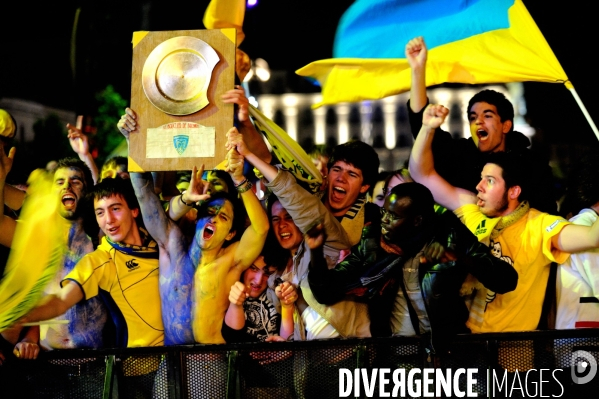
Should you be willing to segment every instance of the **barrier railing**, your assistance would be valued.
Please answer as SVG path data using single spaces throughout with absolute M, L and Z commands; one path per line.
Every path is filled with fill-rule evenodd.
M 404 337 L 298 342 L 210 345 L 91 350 L 63 350 L 42 353 L 36 361 L 14 360 L 0 367 L 4 382 L 19 388 L 19 394 L 13 397 L 62 398 L 334 398 L 341 396 L 362 397 L 384 397 L 381 386 L 393 397 L 425 397 L 425 370 L 435 368 L 446 374 L 450 385 L 449 391 L 436 379 L 429 385 L 435 397 L 450 397 L 467 396 L 468 389 L 480 397 L 594 397 L 599 391 L 599 376 L 584 381 L 597 367 L 599 356 L 599 329 L 581 329 L 521 332 L 517 333 L 458 335 L 451 344 L 449 355 L 430 357 L 426 350 L 426 339 L 418 337 Z M 387 386 L 381 372 L 388 368 Z M 5 386 L 1 398 L 11 391 Z M 580 351 L 588 357 L 579 360 Z M 371 383 L 376 389 L 370 393 Z

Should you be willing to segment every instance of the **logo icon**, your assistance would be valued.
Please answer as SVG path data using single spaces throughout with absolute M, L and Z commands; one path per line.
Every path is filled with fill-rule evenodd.
M 131 260 L 125 262 L 127 268 L 131 270 L 133 270 L 139 267 L 138 263 L 134 261 L 136 260 L 135 259 L 131 259 Z
M 477 226 L 474 233 L 476 235 L 484 234 L 486 231 L 487 230 L 485 224 L 486 226 L 486 221 L 484 220 L 482 220 Z
M 187 135 L 177 135 L 173 137 L 173 140 L 174 146 L 179 155 L 183 155 L 182 154 L 186 149 L 188 145 L 189 141 L 189 136 Z
M 585 384 L 591 381 L 595 376 L 597 372 L 597 363 L 594 357 L 591 353 L 582 350 L 578 350 L 573 353 L 571 359 L 571 373 L 572 381 L 576 384 Z

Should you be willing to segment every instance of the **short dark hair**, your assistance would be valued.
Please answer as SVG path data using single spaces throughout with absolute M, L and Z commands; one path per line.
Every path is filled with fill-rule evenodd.
M 71 157 L 66 157 L 68 158 L 63 158 L 58 161 L 55 169 L 53 170 L 55 171 L 61 168 L 75 168 L 81 170 L 84 176 L 84 182 L 86 186 L 86 192 L 90 190 L 94 185 L 94 183 L 91 171 L 85 163 L 79 159 Z
M 487 158 L 486 163 L 491 163 L 499 166 L 502 170 L 502 177 L 505 182 L 505 186 L 506 190 L 512 187 L 519 186 L 521 190 L 520 194 L 518 198 L 520 202 L 528 199 L 529 195 L 532 165 L 531 166 L 530 157 L 523 153 L 510 151 L 508 152 L 498 152 L 490 153 Z
M 236 197 L 237 192 L 235 190 L 233 194 L 222 191 L 211 194 L 210 198 L 199 207 L 197 217 L 200 218 L 207 215 L 208 208 L 213 201 L 220 199 L 224 199 L 228 201 L 232 204 L 234 214 L 230 232 L 236 232 L 236 235 L 228 243 L 234 242 L 240 238 L 244 230 L 245 226 L 246 212 L 242 202 Z
M 132 185 L 131 180 L 118 177 L 112 178 L 106 178 L 97 184 L 89 191 L 88 196 L 92 205 L 94 200 L 99 200 L 103 198 L 107 198 L 118 195 L 122 196 L 131 210 L 135 209 L 139 209 L 139 204 Z
M 391 190 L 390 195 L 394 195 L 400 198 L 409 198 L 410 204 L 409 209 L 413 216 L 420 215 L 426 221 L 433 217 L 434 213 L 435 213 L 434 208 L 435 203 L 433 195 L 427 187 L 417 182 L 408 182 L 396 185 Z
M 513 130 L 514 110 L 512 103 L 501 93 L 494 90 L 487 89 L 481 91 L 473 96 L 470 100 L 466 111 L 467 115 L 467 119 L 469 119 L 471 109 L 474 104 L 480 102 L 485 102 L 495 106 L 501 122 L 510 121 L 512 122 L 512 126 L 510 132 Z
M 334 147 L 327 166 L 329 170 L 336 162 L 341 161 L 352 165 L 361 170 L 363 177 L 363 185 L 371 185 L 375 184 L 380 164 L 379 158 L 377 153 L 373 147 L 359 140 L 352 140 Z

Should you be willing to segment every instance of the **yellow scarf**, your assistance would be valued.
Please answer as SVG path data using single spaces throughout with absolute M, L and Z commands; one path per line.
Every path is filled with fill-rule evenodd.
M 514 211 L 507 215 L 502 217 L 500 221 L 496 225 L 491 233 L 490 238 L 494 240 L 495 239 L 500 236 L 503 231 L 508 227 L 516 222 L 528 212 L 530 208 L 528 201 L 522 201 L 519 205 Z

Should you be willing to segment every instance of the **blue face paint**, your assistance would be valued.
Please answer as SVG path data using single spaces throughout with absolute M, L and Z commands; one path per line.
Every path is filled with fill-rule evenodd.
M 199 216 L 196 225 L 196 238 L 199 240 L 198 234 L 201 234 L 205 226 L 213 217 L 218 215 L 224 208 L 227 200 L 224 198 L 219 198 L 210 201 L 206 207 L 206 213 Z M 232 218 L 234 215 L 228 215 Z
M 218 214 L 225 205 L 227 199 L 221 198 L 218 199 L 215 199 L 209 202 L 207 207 L 209 215 L 212 216 Z

